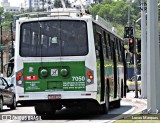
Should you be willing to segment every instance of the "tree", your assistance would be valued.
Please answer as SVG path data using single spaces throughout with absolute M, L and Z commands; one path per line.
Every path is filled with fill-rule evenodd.
M 71 3 L 67 0 L 65 0 L 65 4 L 66 8 L 70 8 L 71 7 Z
M 61 1 L 59 0 L 55 0 L 54 3 L 54 7 L 57 8 L 62 8 L 63 7 Z
M 2 21 L 2 15 L 4 12 L 4 8 L 2 7 L 0 7 L 0 25 Z

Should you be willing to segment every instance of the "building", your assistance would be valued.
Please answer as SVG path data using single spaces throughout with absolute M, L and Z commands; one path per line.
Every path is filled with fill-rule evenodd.
M 19 12 L 20 11 L 20 7 L 18 7 L 10 6 L 10 2 L 9 4 L 8 0 L 1 0 L 0 5 L 0 6 L 4 8 L 4 12 Z
M 43 7 L 46 8 L 47 7 L 47 3 L 45 1 L 47 0 L 24 0 L 23 5 L 24 10 L 29 9 L 42 9 Z

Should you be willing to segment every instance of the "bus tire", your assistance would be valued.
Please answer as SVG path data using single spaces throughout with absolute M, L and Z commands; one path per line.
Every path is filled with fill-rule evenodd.
M 121 98 L 123 98 L 124 92 L 123 79 L 121 79 Z
M 52 106 L 49 104 L 48 105 L 44 104 L 40 104 L 35 106 L 35 111 L 37 115 L 54 115 L 56 111 L 56 109 Z
M 107 80 L 106 94 L 105 99 L 105 103 L 101 105 L 101 114 L 107 114 L 109 110 L 109 81 Z
M 120 103 L 121 99 L 117 100 L 115 102 L 115 108 L 119 108 L 120 107 Z
M 46 113 L 39 107 L 41 106 L 37 105 L 33 108 L 35 108 L 35 113 L 38 115 L 44 115 Z

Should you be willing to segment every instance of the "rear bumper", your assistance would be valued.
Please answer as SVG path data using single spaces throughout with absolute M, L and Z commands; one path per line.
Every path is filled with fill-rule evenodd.
M 42 92 L 44 93 L 33 93 L 19 94 L 15 95 L 17 96 L 17 103 L 19 103 L 24 106 L 34 106 L 38 104 L 52 104 L 58 106 L 56 107 L 61 107 L 59 106 L 64 105 L 68 107 L 76 106 L 80 106 L 78 105 L 84 106 L 88 103 L 99 104 L 97 100 L 96 99 L 96 92 L 73 92 L 75 93 L 71 92 L 51 93 L 46 93 Z M 48 95 L 50 95 L 50 94 L 54 95 L 55 94 L 61 94 L 61 99 L 48 99 Z
M 48 95 L 61 95 L 61 96 L 60 100 L 67 99 L 96 99 L 97 92 L 75 92 L 71 91 L 73 92 L 34 92 L 28 93 L 16 94 L 17 103 L 19 101 L 24 101 L 39 100 L 49 100 L 48 97 Z

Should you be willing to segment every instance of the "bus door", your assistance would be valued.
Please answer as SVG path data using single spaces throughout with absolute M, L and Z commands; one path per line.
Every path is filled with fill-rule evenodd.
M 98 80 L 98 89 L 100 92 L 100 101 L 104 101 L 104 93 L 105 89 L 105 85 L 104 81 L 105 83 L 104 68 L 104 57 L 103 52 L 102 39 L 102 35 L 99 33 L 97 33 L 96 38 L 97 36 L 96 40 L 97 38 L 96 44 L 97 42 L 98 48 L 97 46 L 96 52 L 98 52 L 97 55 L 97 64 L 98 62 L 97 66 L 98 64 L 97 68 L 97 70 L 99 65 L 99 70 L 97 71 L 98 77 L 97 76 Z
M 113 71 L 114 69 L 114 98 L 117 98 L 117 67 L 116 54 L 115 47 L 115 43 L 116 42 L 112 41 L 111 40 L 112 44 L 113 58 L 113 63 L 114 67 Z

